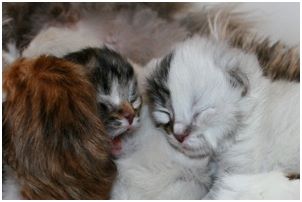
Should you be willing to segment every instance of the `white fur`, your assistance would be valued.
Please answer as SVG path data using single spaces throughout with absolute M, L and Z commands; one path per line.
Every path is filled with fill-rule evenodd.
M 178 128 L 180 122 L 183 128 L 190 126 L 194 128 L 183 143 L 179 143 L 172 135 L 166 135 L 169 142 L 181 152 L 189 156 L 208 155 L 215 153 L 219 163 L 217 177 L 222 178 L 226 172 L 234 174 L 252 174 L 262 172 L 279 171 L 285 173 L 300 173 L 299 138 L 299 83 L 280 81 L 272 82 L 263 76 L 261 69 L 255 56 L 246 54 L 239 50 L 230 48 L 225 43 L 196 36 L 178 45 L 173 54 L 168 80 L 168 86 L 171 96 L 175 122 L 174 128 Z M 238 70 L 245 76 L 248 88 L 246 96 L 241 97 L 245 89 L 239 85 L 231 87 L 229 72 Z M 274 191 L 263 192 L 265 199 L 273 198 Z M 259 184 L 252 192 L 265 187 Z M 251 177 L 251 183 L 256 182 L 258 177 Z M 282 197 L 287 198 L 291 192 L 283 193 Z M 214 184 L 215 191 L 221 184 Z M 242 198 L 249 199 L 247 194 Z M 286 183 L 279 185 L 286 187 Z M 265 186 L 269 182 L 263 182 Z M 275 198 L 280 197 L 276 193 Z M 228 184 L 232 187 L 237 185 Z M 230 183 L 233 181 L 225 180 Z
M 16 46 L 15 43 L 8 43 L 7 46 L 8 50 L 7 51 L 3 50 L 2 53 L 2 68 L 3 66 L 2 70 L 4 70 L 6 66 L 7 65 L 8 65 L 14 62 L 20 55 L 19 51 L 18 51 Z
M 23 199 L 20 192 L 20 185 L 13 172 L 12 169 L 7 166 L 2 167 L 5 169 L 5 180 L 3 181 L 2 188 L 2 199 L 5 200 L 19 200 Z
M 191 159 L 175 151 L 168 143 L 165 139 L 164 134 L 160 129 L 155 128 L 149 117 L 149 115 L 147 107 L 143 107 L 141 116 L 143 120 L 142 125 L 133 135 L 132 144 L 136 144 L 136 150 L 131 154 L 116 161 L 118 168 L 118 177 L 112 191 L 112 199 L 200 199 L 208 192 L 207 188 L 211 182 L 209 175 L 208 167 L 209 159 Z
M 299 199 L 300 191 L 300 180 L 289 180 L 283 173 L 274 171 L 274 172 L 256 174 L 244 175 L 227 175 L 220 179 L 215 183 L 219 183 L 218 189 L 213 194 L 212 198 L 207 199 L 224 200 L 228 200 L 232 199 L 239 200 L 243 200 L 247 199 L 252 200 L 294 200 Z
M 139 108 L 142 103 L 141 99 L 139 96 L 132 104 L 134 109 L 135 109 Z
M 84 23 L 80 21 L 76 26 L 71 28 L 55 27 L 51 27 L 41 31 L 30 43 L 28 47 L 23 51 L 22 56 L 25 57 L 34 57 L 45 54 L 46 55 L 51 55 L 61 57 L 71 52 L 78 51 L 84 48 L 93 47 L 103 47 L 103 43 L 97 35 L 89 26 Z
M 20 55 L 19 51 L 18 51 L 15 43 L 8 43 L 7 45 L 8 51 L 2 50 L 2 71 L 4 71 L 7 67 L 9 65 L 15 61 L 19 56 Z M 2 102 L 6 101 L 6 92 L 2 91 Z M 3 80 L 2 81 L 3 83 Z

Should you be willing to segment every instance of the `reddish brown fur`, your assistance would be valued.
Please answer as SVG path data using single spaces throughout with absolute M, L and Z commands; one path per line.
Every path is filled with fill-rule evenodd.
M 116 168 L 109 155 L 110 145 L 102 124 L 97 115 L 97 110 L 95 90 L 89 82 L 83 68 L 70 62 L 50 56 L 42 56 L 36 59 L 27 59 L 21 58 L 11 65 L 4 73 L 3 89 L 7 94 L 7 99 L 5 104 L 3 125 L 5 130 L 4 147 L 4 160 L 15 172 L 21 184 L 22 196 L 27 199 L 108 199 L 116 172 Z

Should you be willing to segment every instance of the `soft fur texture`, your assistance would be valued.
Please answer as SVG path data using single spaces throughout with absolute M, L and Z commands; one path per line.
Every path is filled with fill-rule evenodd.
M 136 34 L 141 28 L 140 39 L 148 39 L 151 35 L 147 31 L 157 32 L 157 37 L 161 37 L 157 26 L 166 27 L 164 26 L 175 27 L 175 25 L 170 26 L 166 21 L 172 18 L 176 13 L 182 11 L 189 5 L 185 3 L 99 3 L 28 3 L 14 3 L 8 2 L 3 4 L 3 47 L 6 48 L 6 44 L 10 42 L 15 42 L 19 50 L 23 50 L 38 33 L 42 30 L 52 26 L 59 27 L 72 27 L 81 20 L 91 20 L 96 18 L 100 22 L 95 25 L 101 28 L 107 35 L 108 38 L 112 33 L 121 32 L 128 33 L 130 30 L 132 34 L 133 32 L 132 28 L 137 29 Z M 138 58 L 147 57 L 149 55 L 142 54 Z M 123 48 L 132 49 L 135 51 L 130 45 Z M 174 36 L 166 32 L 163 36 L 165 35 Z M 154 36 L 153 40 L 157 40 L 155 36 Z M 124 24 L 129 22 L 129 25 Z M 125 40 L 123 43 L 127 43 Z M 138 42 L 136 45 L 140 45 Z
M 2 7 L 3 17 L 2 25 L 3 31 L 3 39 L 2 41 L 3 49 L 7 49 L 7 43 L 15 43 L 18 50 L 20 51 L 24 49 L 30 42 L 40 31 L 46 27 L 53 26 L 68 26 L 74 24 L 77 20 L 78 22 L 79 14 L 73 11 L 73 7 L 70 3 L 48 2 L 33 3 L 25 2 L 5 2 Z
M 98 106 L 101 117 L 104 121 L 107 130 L 113 141 L 112 153 L 117 157 L 122 155 L 132 148 L 123 147 L 123 140 L 122 136 L 131 134 L 139 125 L 139 113 L 141 104 L 141 99 L 138 90 L 136 78 L 132 66 L 127 60 L 118 53 L 105 47 L 95 32 L 91 32 L 85 24 L 80 23 L 72 29 L 68 28 L 59 28 L 53 27 L 45 30 L 37 35 L 26 49 L 21 53 L 25 57 L 31 57 L 46 54 L 58 56 L 79 64 L 83 65 L 89 73 L 89 78 L 97 91 Z
M 136 145 L 136 151 L 116 161 L 119 175 L 112 191 L 112 199 L 197 199 L 201 199 L 208 191 L 211 185 L 212 181 L 211 177 L 212 169 L 210 165 L 209 158 L 199 159 L 191 159 L 180 153 L 170 146 L 165 139 L 164 134 L 160 129 L 156 128 L 149 116 L 148 106 L 142 108 L 142 126 L 134 134 L 135 139 L 129 139 L 129 143 Z
M 220 8 L 195 10 L 189 12 L 179 12 L 183 5 L 179 4 L 174 7 L 170 5 L 158 7 L 151 4 L 147 5 L 130 3 L 123 4 L 97 3 L 88 4 L 84 3 L 74 3 L 70 5 L 65 4 L 58 12 L 54 12 L 54 16 L 49 20 L 45 17 L 41 19 L 51 23 L 42 23 L 44 24 L 33 22 L 22 24 L 22 21 L 30 18 L 4 18 L 4 33 L 7 33 L 5 29 L 10 28 L 16 29 L 21 34 L 15 35 L 21 38 L 25 36 L 25 44 L 20 39 L 17 46 L 23 49 L 29 43 L 29 39 L 33 38 L 40 30 L 44 29 L 33 41 L 28 48 L 32 50 L 22 53 L 28 57 L 43 54 L 53 54 L 61 56 L 72 51 L 77 51 L 88 46 L 104 44 L 126 56 L 136 62 L 144 64 L 154 57 L 160 57 L 167 54 L 175 44 L 196 33 L 200 35 L 211 35 L 216 33 L 215 24 L 220 26 L 220 33 L 218 37 L 227 39 L 230 45 L 256 54 L 265 75 L 272 79 L 285 79 L 298 81 L 300 73 L 299 64 L 299 55 L 297 49 L 288 47 L 279 42 L 273 46 L 268 40 L 261 39 L 249 31 L 253 24 L 244 19 L 244 15 L 237 14 L 231 9 L 224 7 Z M 170 198 L 174 193 L 176 197 L 186 197 L 185 194 L 177 195 L 184 192 L 179 191 L 175 193 L 167 190 L 167 196 L 160 192 L 160 184 L 165 181 L 157 178 L 149 184 L 145 184 L 151 179 L 135 175 L 141 173 L 154 177 L 159 171 L 154 168 L 158 165 L 152 164 L 142 171 L 143 164 L 139 165 L 137 171 L 131 163 L 136 162 L 134 155 L 131 160 L 126 160 L 125 165 L 120 164 L 121 180 L 118 181 L 117 190 L 121 189 L 121 193 L 113 192 L 114 198 L 153 198 L 157 193 L 160 198 Z M 204 147 L 203 154 L 182 150 L 191 157 L 201 157 L 213 152 L 211 146 L 215 147 L 216 138 L 212 138 L 208 146 Z M 178 190 L 184 190 L 188 193 L 205 185 L 208 180 L 201 180 L 201 185 L 181 183 Z M 232 80 L 244 94 L 249 90 L 240 87 L 242 82 L 233 74 Z M 137 148 L 139 141 L 128 137 L 124 141 L 133 148 Z M 173 178 L 179 174 L 172 173 L 163 174 L 163 179 L 169 178 L 168 182 L 174 182 Z M 148 155 L 153 158 L 153 151 L 142 155 L 143 162 L 149 163 Z M 136 194 L 143 186 L 150 187 L 142 190 L 152 190 L 145 195 Z M 178 143 L 172 135 L 169 139 L 173 146 L 180 150 Z M 129 174 L 134 180 L 141 177 L 142 183 L 137 184 L 130 178 L 123 179 Z M 183 131 L 183 123 L 176 127 L 179 133 L 191 131 Z M 197 191 L 191 198 L 200 197 L 205 193 Z M 174 53 L 165 59 L 166 63 L 173 59 Z M 165 82 L 165 70 L 160 78 Z M 168 124 L 164 128 L 168 130 L 174 129 Z M 20 13 L 16 16 L 29 16 L 26 8 L 27 15 Z M 234 120 L 241 119 L 237 112 Z M 70 27 L 57 27 L 63 23 Z M 168 117 L 164 115 L 158 118 L 164 120 Z M 232 140 L 227 135 L 222 139 Z M 169 97 L 164 90 L 162 96 Z M 186 161 L 181 161 L 180 166 L 190 158 L 186 157 Z M 56 23 L 51 21 L 58 16 Z M 16 22 L 23 26 L 15 27 Z M 174 187 L 178 187 L 177 183 L 172 183 Z M 174 14 L 182 14 L 176 18 Z M 161 159 L 154 162 L 162 163 Z M 165 12 L 169 6 L 170 12 Z M 172 159 L 167 157 L 167 163 Z M 159 94 L 163 90 L 159 87 Z M 126 173 L 133 171 L 133 175 Z M 181 93 L 190 93 L 183 90 Z M 17 19 L 21 22 L 16 21 L 11 19 Z M 175 149 L 173 154 L 178 153 Z M 31 28 L 29 26 L 39 25 Z M 165 141 L 162 136 L 160 140 Z M 57 26 L 47 29 L 50 26 Z M 50 12 L 45 12 L 46 16 Z M 191 189 L 186 190 L 186 186 Z M 152 174 L 155 169 L 155 175 Z M 209 172 L 200 172 L 206 174 Z M 133 187 L 126 190 L 127 187 Z M 23 34 L 21 30 L 25 30 Z M 146 174 L 151 172 L 151 175 Z
M 12 179 L 17 178 L 20 188 L 18 195 L 25 199 L 108 199 L 113 181 L 115 179 L 116 167 L 110 158 L 109 151 L 110 142 L 104 131 L 104 127 L 97 114 L 96 92 L 90 83 L 83 67 L 54 57 L 42 56 L 35 59 L 19 59 L 5 70 L 3 88 L 7 94 L 3 116 L 3 125 L 4 143 L 3 147 L 4 161 L 12 170 Z M 10 184 L 8 180 L 4 185 L 4 198 L 10 197 L 10 191 L 5 188 Z
M 22 57 L 34 57 L 45 54 L 46 55 L 53 55 L 59 57 L 61 57 L 71 52 L 78 51 L 85 48 L 90 47 L 103 47 L 103 42 L 97 37 L 95 33 L 91 31 L 83 24 L 80 23 L 73 27 L 74 28 L 51 27 L 47 29 L 43 30 L 31 41 L 29 45 L 22 53 Z
M 117 53 L 107 48 L 88 48 L 77 52 L 70 53 L 63 57 L 66 59 L 84 66 L 89 71 L 89 78 L 97 91 L 97 98 L 99 114 L 104 122 L 107 131 L 112 140 L 113 145 L 112 152 L 115 156 L 120 156 L 125 153 L 129 152 L 130 148 L 123 146 L 124 136 L 132 135 L 133 131 L 136 130 L 140 123 L 140 109 L 142 104 L 142 100 L 138 88 L 136 76 L 133 68 L 127 60 Z
M 219 185 L 215 191 L 211 197 L 205 199 L 228 200 L 247 200 L 245 199 L 254 200 L 294 200 L 299 199 L 300 191 L 300 180 L 289 180 L 282 172 L 272 171 L 272 172 L 256 174 L 242 175 L 227 175 L 222 178 L 218 179 L 215 183 Z
M 177 148 L 182 153 L 190 157 L 212 156 L 218 160 L 218 177 L 222 176 L 224 172 L 243 174 L 249 173 L 268 172 L 274 170 L 286 173 L 300 173 L 299 164 L 299 84 L 282 81 L 272 82 L 264 77 L 257 60 L 253 55 L 249 55 L 237 49 L 230 48 L 226 43 L 196 36 L 179 45 L 172 53 L 158 62 L 151 62 L 151 66 L 156 65 L 155 71 L 149 78 L 147 91 L 151 102 L 152 115 L 156 123 L 166 129 L 166 137 L 173 147 Z
M 276 80 L 282 79 L 296 81 L 300 81 L 300 57 L 298 44 L 292 48 L 281 41 L 273 42 L 268 38 L 260 37 L 252 30 L 257 19 L 251 19 L 251 17 L 247 17 L 249 13 L 244 13 L 236 11 L 236 4 L 231 4 L 229 5 L 223 4 L 220 6 L 205 7 L 201 9 L 194 9 L 186 14 L 181 18 L 179 20 L 181 25 L 185 27 L 189 31 L 190 35 L 199 34 L 203 36 L 214 35 L 221 39 L 227 40 L 230 45 L 256 55 L 263 70 L 263 74 L 269 78 Z
M 145 64 L 153 58 L 160 57 L 167 54 L 175 44 L 184 40 L 189 36 L 196 34 L 205 35 L 210 35 L 214 24 L 218 24 L 222 29 L 220 33 L 221 37 L 229 40 L 230 45 L 244 50 L 256 54 L 261 66 L 264 70 L 264 74 L 273 79 L 282 79 L 299 81 L 300 74 L 299 61 L 299 52 L 298 47 L 289 47 L 281 41 L 273 43 L 268 39 L 259 38 L 252 30 L 254 23 L 245 16 L 245 13 L 236 12 L 236 6 L 228 6 L 224 5 L 194 9 L 194 4 L 176 3 L 165 4 L 153 3 L 74 3 L 70 5 L 66 3 L 47 5 L 45 2 L 42 7 L 46 10 L 41 21 L 44 22 L 44 26 L 34 26 L 42 24 L 39 22 L 32 21 L 31 28 L 27 22 L 22 24 L 23 18 L 4 14 L 4 33 L 9 32 L 8 26 L 17 29 L 21 25 L 27 30 L 34 30 L 32 36 L 27 38 L 34 38 L 38 32 L 37 30 L 45 29 L 42 33 L 46 31 L 49 26 L 57 26 L 53 29 L 61 29 L 62 25 L 73 25 L 63 29 L 65 33 L 75 32 L 84 33 L 86 41 L 93 37 L 91 33 L 95 33 L 97 37 L 97 44 L 102 43 L 115 50 L 135 62 L 141 64 Z M 37 7 L 30 7 L 29 4 L 24 3 L 26 8 L 33 8 L 33 16 L 41 12 Z M 16 5 L 8 3 L 4 8 L 5 14 L 7 9 Z M 61 43 L 66 44 L 65 40 L 69 41 L 71 37 L 65 37 L 61 39 Z M 76 40 L 70 44 L 74 46 L 85 40 Z M 22 13 L 27 11 L 27 9 L 23 11 L 19 9 L 19 15 L 26 15 Z M 57 23 L 47 23 L 56 19 Z M 26 33 L 19 33 L 18 36 L 26 35 Z M 5 44 L 12 40 L 4 40 Z M 53 12 L 55 8 L 58 12 Z M 52 11 L 54 15 L 49 15 Z M 63 49 L 69 48 L 62 46 Z M 58 49 L 58 53 L 62 52 Z

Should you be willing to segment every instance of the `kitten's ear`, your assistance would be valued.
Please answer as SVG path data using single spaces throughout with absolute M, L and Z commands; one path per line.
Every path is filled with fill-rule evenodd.
M 64 56 L 63 57 L 63 58 L 71 62 L 75 63 L 79 63 L 81 62 L 80 57 L 83 55 L 79 52 L 73 52 L 68 54 Z
M 93 70 L 97 65 L 98 63 L 96 53 L 97 55 L 97 50 L 96 50 L 92 48 L 89 48 L 75 52 L 70 53 L 64 56 L 63 58 L 71 62 L 85 66 L 85 68 L 89 71 Z
M 250 80 L 254 80 L 260 75 L 259 70 L 260 69 L 257 58 L 254 55 L 248 54 L 236 49 L 232 49 L 226 52 L 225 52 L 221 55 L 219 55 L 219 57 L 216 61 L 218 62 L 219 66 L 223 68 L 227 75 L 227 78 L 232 86 L 232 87 L 241 89 L 241 95 L 244 96 L 247 94 L 250 86 Z
M 142 72 L 141 70 L 138 76 L 138 82 L 141 87 L 141 93 L 145 94 L 146 93 L 147 81 L 149 77 L 154 71 L 156 68 L 158 64 L 161 60 L 161 58 L 156 58 L 151 60 L 143 67 L 142 68 Z
M 248 91 L 249 85 L 249 81 L 247 75 L 244 73 L 242 71 L 238 66 L 237 68 L 233 68 L 228 71 L 228 77 L 229 81 L 232 86 L 232 87 L 236 88 L 240 88 L 242 90 L 241 95 L 242 97 L 246 95 Z

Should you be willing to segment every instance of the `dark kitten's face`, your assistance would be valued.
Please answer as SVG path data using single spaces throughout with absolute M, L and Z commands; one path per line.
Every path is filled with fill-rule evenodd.
M 97 99 L 99 107 L 99 113 L 105 124 L 107 130 L 113 140 L 113 153 L 118 154 L 121 149 L 121 136 L 128 135 L 139 126 L 139 115 L 142 101 L 138 91 L 137 82 L 132 66 L 123 58 L 117 53 L 106 48 L 101 49 L 95 48 L 89 48 L 81 51 L 69 54 L 65 58 L 84 65 L 89 69 L 90 78 L 97 90 Z

